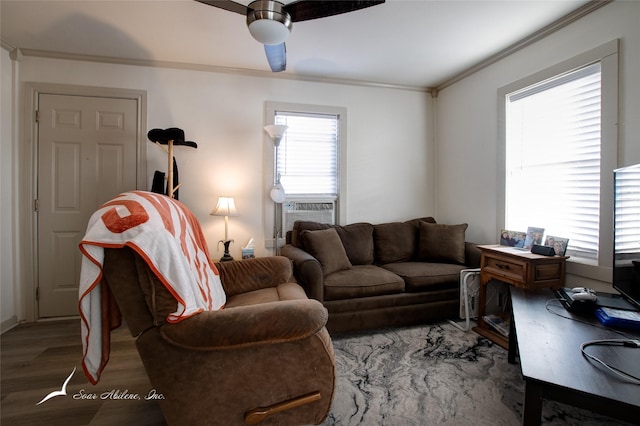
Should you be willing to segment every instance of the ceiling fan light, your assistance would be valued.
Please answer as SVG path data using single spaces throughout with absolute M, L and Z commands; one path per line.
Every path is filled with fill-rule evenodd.
M 263 44 L 270 45 L 277 45 L 282 43 L 286 40 L 290 33 L 292 25 L 291 17 L 286 11 L 283 4 L 275 1 L 257 0 L 248 5 L 249 10 L 247 14 L 247 24 L 252 37 Z
M 283 43 L 287 38 L 289 34 L 289 29 L 279 22 L 265 19 L 260 19 L 262 20 L 255 21 L 249 25 L 249 30 L 253 38 L 263 44 L 270 45 L 277 45 Z

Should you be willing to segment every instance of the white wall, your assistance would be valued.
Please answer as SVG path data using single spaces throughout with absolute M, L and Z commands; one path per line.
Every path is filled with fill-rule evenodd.
M 13 185 L 14 181 L 12 175 L 13 171 L 12 162 L 13 150 L 12 146 L 13 142 L 12 136 L 14 125 L 13 102 L 13 65 L 8 50 L 1 48 L 0 53 L 0 118 L 1 122 L 0 137 L 0 322 L 2 330 L 11 325 L 15 320 L 16 311 L 14 307 L 16 290 L 14 282 L 13 259 L 13 213 L 12 209 Z
M 620 96 L 618 162 L 619 167 L 640 162 L 640 24 L 640 2 L 615 1 L 536 43 L 442 90 L 437 99 L 436 146 L 436 214 L 438 218 L 453 222 L 467 221 L 470 225 L 468 231 L 471 240 L 489 243 L 497 243 L 497 201 L 498 105 L 497 90 L 501 87 L 617 38 L 621 39 L 619 92 Z M 586 278 L 569 275 L 567 281 L 598 285 Z M 611 275 L 606 271 L 594 271 L 604 277 Z
M 252 236 L 258 240 L 263 234 L 263 177 L 264 151 L 273 147 L 263 133 L 265 100 L 347 107 L 348 181 L 349 188 L 345 205 L 347 222 L 360 221 L 381 221 L 411 218 L 433 212 L 433 188 L 427 182 L 432 182 L 431 131 L 432 102 L 429 93 L 406 90 L 308 82 L 197 71 L 153 68 L 25 57 L 21 64 L 21 82 L 47 82 L 147 90 L 148 94 L 148 128 L 180 127 L 185 130 L 187 139 L 198 142 L 198 150 L 181 147 L 175 149 L 181 183 L 180 199 L 190 207 L 201 221 L 215 258 L 216 241 L 223 237 L 223 218 L 208 216 L 220 195 L 234 195 L 240 217 L 230 218 L 230 236 L 236 240 L 231 255 L 239 255 L 239 248 Z M 148 185 L 155 170 L 166 170 L 166 155 L 149 142 L 148 151 Z M 264 255 L 266 250 L 258 244 L 255 254 Z
M 213 258 L 221 257 L 223 248 L 217 249 L 217 242 L 224 237 L 224 219 L 209 215 L 220 195 L 234 195 L 239 216 L 229 219 L 229 237 L 235 240 L 230 253 L 239 259 L 240 249 L 252 236 L 256 241 L 256 256 L 271 254 L 261 243 L 264 235 L 271 235 L 270 221 L 263 218 L 272 214 L 271 206 L 263 210 L 263 201 L 269 197 L 264 189 L 265 151 L 274 149 L 263 132 L 265 101 L 273 101 L 346 107 L 348 116 L 347 131 L 348 191 L 342 205 L 347 223 L 359 221 L 379 222 L 408 219 L 434 214 L 432 99 L 430 93 L 395 88 L 323 83 L 244 75 L 29 57 L 24 57 L 19 64 L 21 88 L 27 82 L 50 83 L 146 90 L 148 95 L 147 120 L 148 128 L 180 127 L 185 130 L 187 139 L 197 142 L 198 150 L 177 146 L 176 153 L 181 183 L 180 198 L 196 215 L 202 225 Z M 147 171 L 149 188 L 155 170 L 166 170 L 166 155 L 150 142 L 147 149 Z M 20 167 L 30 169 L 30 159 L 24 159 Z

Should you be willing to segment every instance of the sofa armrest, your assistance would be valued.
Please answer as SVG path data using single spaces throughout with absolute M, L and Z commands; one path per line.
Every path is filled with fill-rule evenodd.
M 324 293 L 323 289 L 324 283 L 324 277 L 321 265 L 317 259 L 307 252 L 290 244 L 286 244 L 281 250 L 281 254 L 292 260 L 294 274 L 299 283 L 305 290 L 309 297 L 322 302 Z
M 290 260 L 282 256 L 270 256 L 268 257 L 256 258 L 234 261 L 216 263 L 215 265 L 220 273 L 220 278 L 224 289 L 227 296 L 231 296 L 265 288 L 274 287 L 282 283 L 293 281 L 292 266 Z
M 217 311 L 206 311 L 177 323 L 162 325 L 160 332 L 163 338 L 173 345 L 188 349 L 211 351 L 232 349 L 263 344 L 270 344 L 304 339 L 316 333 L 325 326 L 328 316 L 327 310 L 317 301 L 310 299 L 281 301 L 224 309 Z
M 478 247 L 478 244 L 470 242 L 465 242 L 465 263 L 467 267 L 474 268 L 479 268 L 481 261 L 481 251 Z

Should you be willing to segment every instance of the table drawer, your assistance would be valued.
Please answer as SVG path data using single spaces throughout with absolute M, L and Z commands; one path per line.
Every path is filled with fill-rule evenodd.
M 500 275 L 510 279 L 523 280 L 525 272 L 525 266 L 521 263 L 490 257 L 486 257 L 484 261 L 483 268 L 486 272 L 489 272 L 495 275 Z
M 537 265 L 535 269 L 535 277 L 536 281 L 541 280 L 559 279 L 562 269 L 560 264 L 553 264 Z
M 562 264 L 558 263 L 549 263 L 547 264 L 539 264 L 534 266 L 533 271 L 533 283 L 540 286 L 549 286 L 548 281 L 554 281 L 556 282 L 562 279 L 562 275 L 564 271 Z M 558 284 L 555 282 L 554 286 Z

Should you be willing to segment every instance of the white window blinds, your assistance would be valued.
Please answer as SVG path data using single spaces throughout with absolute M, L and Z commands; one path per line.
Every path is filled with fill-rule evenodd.
M 601 120 L 601 64 L 597 63 L 506 95 L 506 224 L 509 229 L 526 230 L 528 226 L 544 227 L 546 235 L 569 238 L 568 254 L 595 258 L 598 251 L 599 221 Z
M 286 191 L 288 197 L 303 196 L 314 196 L 335 199 L 338 195 L 338 168 L 339 116 L 323 114 L 276 111 L 275 118 L 275 124 L 283 124 L 289 126 L 278 150 L 278 171 L 281 182 Z
M 615 171 L 615 253 L 617 259 L 631 259 L 638 260 L 637 257 L 640 252 L 640 165 L 623 168 Z

